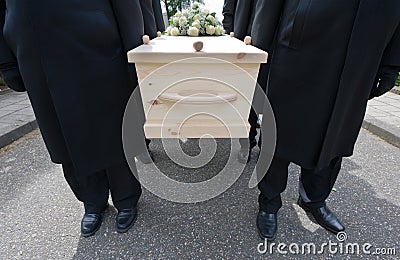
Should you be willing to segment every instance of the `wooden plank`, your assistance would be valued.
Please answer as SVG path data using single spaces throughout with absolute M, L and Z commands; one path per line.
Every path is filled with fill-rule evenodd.
M 147 138 L 198 138 L 206 134 L 210 134 L 216 138 L 246 138 L 250 127 L 247 121 L 250 110 L 256 84 L 260 63 L 266 62 L 267 53 L 229 37 L 202 37 L 198 38 L 186 37 L 161 37 L 154 40 L 149 44 L 141 46 L 128 53 L 131 63 L 135 61 L 146 119 L 145 130 Z M 192 46 L 194 41 L 204 41 L 204 48 L 202 52 L 195 52 Z
M 205 120 L 201 121 L 190 121 L 186 122 L 182 125 L 177 123 L 167 123 L 160 121 L 147 121 L 144 127 L 145 132 L 147 138 L 200 138 L 205 136 L 210 135 L 215 138 L 248 138 L 248 134 L 250 129 L 250 126 L 247 121 L 246 123 L 240 122 L 226 122 L 229 124 L 225 125 L 221 124 L 212 120 Z
M 181 36 L 177 37 L 169 36 L 164 36 L 153 39 L 149 44 L 145 44 L 135 49 L 128 52 L 128 60 L 132 63 L 169 63 L 178 60 L 188 59 L 196 57 L 199 58 L 213 58 L 235 63 L 266 63 L 268 57 L 267 53 L 251 45 L 247 45 L 238 39 L 227 36 L 215 37 L 187 37 Z M 196 52 L 193 47 L 193 43 L 197 41 L 201 41 L 204 43 L 204 47 L 202 51 Z

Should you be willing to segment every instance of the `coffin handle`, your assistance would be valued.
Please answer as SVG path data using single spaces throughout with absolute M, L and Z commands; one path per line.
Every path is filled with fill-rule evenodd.
M 217 94 L 211 93 L 213 94 L 204 93 L 198 94 L 192 93 L 188 95 L 187 95 L 180 93 L 164 93 L 159 96 L 160 100 L 172 102 L 176 103 L 178 102 L 184 104 L 206 104 L 208 105 L 213 104 L 217 104 L 229 102 L 233 102 L 233 101 L 237 100 L 237 95 L 233 93 L 221 93 Z

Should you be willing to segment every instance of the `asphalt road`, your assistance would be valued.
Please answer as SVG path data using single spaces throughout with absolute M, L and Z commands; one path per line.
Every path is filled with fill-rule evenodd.
M 258 253 L 257 246 L 263 241 L 258 238 L 255 225 L 258 191 L 247 187 L 255 160 L 251 162 L 237 182 L 223 194 L 209 201 L 193 204 L 183 204 L 166 201 L 145 190 L 139 204 L 139 216 L 136 224 L 126 235 L 116 233 L 114 218 L 117 211 L 112 207 L 107 210 L 104 223 L 96 235 L 90 238 L 80 238 L 80 222 L 84 208 L 74 197 L 63 178 L 61 168 L 50 162 L 42 140 L 37 130 L 0 152 L 0 259 L 225 259 L 265 258 L 304 259 L 351 259 L 355 258 L 380 259 L 399 259 L 400 251 L 400 150 L 363 130 L 360 136 L 354 156 L 344 160 L 343 169 L 328 204 L 335 211 L 347 228 L 347 240 L 340 243 L 335 236 L 320 228 L 307 217 L 295 204 L 297 198 L 298 166 L 291 165 L 288 188 L 284 195 L 284 205 L 279 214 L 279 228 L 276 243 L 284 243 L 281 251 L 288 251 L 286 256 L 277 252 L 277 246 L 273 247 L 274 252 Z M 229 146 L 225 141 L 218 141 L 217 155 L 208 165 L 200 169 L 186 171 L 169 161 L 157 140 L 150 145 L 154 152 L 158 167 L 177 179 L 181 178 L 189 182 L 198 182 L 210 177 L 226 163 Z M 323 254 L 301 254 L 302 243 L 314 243 L 319 251 L 324 243 L 339 243 L 330 252 L 325 245 Z M 362 249 L 366 243 L 371 244 L 367 249 L 372 253 L 381 248 L 388 254 L 396 250 L 397 255 L 365 255 Z M 361 251 L 359 255 L 353 254 L 351 249 L 340 252 L 340 245 L 345 249 L 349 243 L 357 244 Z M 198 148 L 195 142 L 188 142 L 183 149 L 197 154 Z M 297 244 L 299 248 L 299 254 L 294 254 Z

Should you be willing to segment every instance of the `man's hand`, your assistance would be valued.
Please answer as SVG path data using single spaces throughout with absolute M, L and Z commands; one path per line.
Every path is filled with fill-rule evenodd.
M 395 85 L 397 79 L 399 75 L 399 69 L 395 67 L 383 67 L 385 68 L 380 68 L 378 72 L 375 80 L 374 85 L 371 91 L 369 99 L 375 98 L 380 96 L 391 90 Z

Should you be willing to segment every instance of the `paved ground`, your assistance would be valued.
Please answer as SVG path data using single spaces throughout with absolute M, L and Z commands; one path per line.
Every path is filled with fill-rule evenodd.
M 254 160 L 252 160 L 237 183 L 225 193 L 209 201 L 196 204 L 181 204 L 165 201 L 145 191 L 139 205 L 139 217 L 135 226 L 126 234 L 121 235 L 116 233 L 114 224 L 115 210 L 112 208 L 108 210 L 102 227 L 94 237 L 86 239 L 80 237 L 79 225 L 83 210 L 67 186 L 59 166 L 51 164 L 39 134 L 35 131 L 0 152 L 0 259 L 176 259 L 180 258 L 217 259 L 272 258 L 269 253 L 262 255 L 257 252 L 257 246 L 261 242 L 256 233 L 255 220 L 258 190 L 248 190 L 248 183 Z M 395 248 L 400 255 L 400 237 L 398 231 L 400 227 L 400 177 L 400 150 L 363 130 L 359 139 L 354 156 L 344 160 L 344 166 L 336 186 L 337 192 L 333 192 L 328 203 L 347 226 L 348 243 L 357 243 L 361 246 L 365 243 L 371 243 L 373 252 L 376 248 Z M 284 195 L 284 206 L 279 215 L 279 232 L 276 242 L 290 244 L 315 243 L 318 247 L 325 243 L 338 242 L 335 237 L 308 220 L 304 212 L 294 205 L 297 195 L 298 168 L 291 165 L 288 189 Z M 153 142 L 151 147 L 160 168 L 169 170 L 187 181 L 199 181 L 221 167 L 227 156 L 225 141 L 219 141 L 216 158 L 208 165 L 198 171 L 184 171 L 179 167 L 170 162 L 162 151 L 159 142 Z M 289 255 L 284 257 L 275 252 L 272 257 L 279 259 L 351 259 L 356 258 L 377 259 L 377 256 L 332 254 L 314 255 Z M 185 150 L 194 150 L 198 149 L 193 141 L 185 144 Z M 395 259 L 396 256 L 381 257 L 379 259 Z
M 400 129 L 400 95 L 399 95 L 390 92 L 382 96 L 371 100 L 368 105 L 367 113 L 368 115 L 383 120 L 381 121 L 391 122 L 393 126 L 394 126 Z
M 0 94 L 0 148 L 5 146 L 16 140 L 26 134 L 30 132 L 37 127 L 34 114 L 29 101 L 26 93 L 18 93 L 10 90 L 6 90 Z
M 389 142 L 400 148 L 400 95 L 390 92 L 380 97 L 369 101 L 367 111 L 363 127 L 367 129 Z

